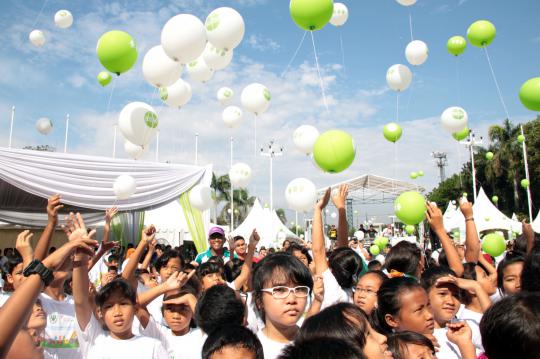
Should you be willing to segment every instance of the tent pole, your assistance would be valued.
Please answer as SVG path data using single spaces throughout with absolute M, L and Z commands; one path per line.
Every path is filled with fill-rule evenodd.
M 12 143 L 12 138 L 13 128 L 15 112 L 15 106 L 12 106 L 11 120 L 10 125 L 9 142 L 9 144 L 8 148 L 11 149 Z
M 68 152 L 67 151 L 68 132 L 69 128 L 69 120 L 70 116 L 68 113 L 66 116 L 65 134 L 64 149 L 64 153 Z

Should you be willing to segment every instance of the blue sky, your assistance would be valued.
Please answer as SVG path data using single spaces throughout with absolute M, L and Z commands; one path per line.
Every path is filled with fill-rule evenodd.
M 488 49 L 512 119 L 516 122 L 532 119 L 535 115 L 521 106 L 517 94 L 522 83 L 529 78 L 539 76 L 540 31 L 536 25 L 540 4 L 537 0 L 503 1 L 481 0 L 419 0 L 411 9 L 415 39 L 426 41 L 430 50 L 429 59 L 424 65 L 414 68 L 414 84 L 400 96 L 400 123 L 404 130 L 395 159 L 393 148 L 381 135 L 382 126 L 396 118 L 396 94 L 387 89 L 385 78 L 387 67 L 397 63 L 407 64 L 403 51 L 409 41 L 409 10 L 393 0 L 343 0 L 350 12 L 348 23 L 339 29 L 329 25 L 314 34 L 330 108 L 328 113 L 324 110 L 309 35 L 285 76 L 281 76 L 304 34 L 290 19 L 287 0 L 65 1 L 5 0 L 0 3 L 0 146 L 7 146 L 11 105 L 17 108 L 13 146 L 47 144 L 63 149 L 64 118 L 67 112 L 71 115 L 69 152 L 109 156 L 112 152 L 112 129 L 123 106 L 132 101 L 142 101 L 153 104 L 160 115 L 160 160 L 178 163 L 193 163 L 194 133 L 200 133 L 200 163 L 215 163 L 215 172 L 228 172 L 228 139 L 232 134 L 236 141 L 235 159 L 251 164 L 255 177 L 249 189 L 268 203 L 268 160 L 253 155 L 253 117 L 247 115 L 240 129 L 228 130 L 221 121 L 221 108 L 214 94 L 222 86 L 232 87 L 238 96 L 244 86 L 252 82 L 262 82 L 273 92 L 269 110 L 258 120 L 259 142 L 274 138 L 286 148 L 286 155 L 275 162 L 275 206 L 286 206 L 283 193 L 288 181 L 304 175 L 320 187 L 367 173 L 407 179 L 410 171 L 423 170 L 427 175 L 417 183 L 429 189 L 438 183 L 438 172 L 429 153 L 436 150 L 448 152 L 449 162 L 447 173 L 455 172 L 466 155 L 462 147 L 460 157 L 455 143 L 440 125 L 439 116 L 445 108 L 458 105 L 468 110 L 470 126 L 484 136 L 489 125 L 501 122 L 504 117 L 483 51 L 470 45 L 459 59 L 459 87 L 456 80 L 456 59 L 446 52 L 446 41 L 452 35 L 465 35 L 468 26 L 475 20 L 488 19 L 497 26 L 497 37 Z M 210 11 L 221 6 L 231 6 L 242 14 L 246 23 L 246 33 L 242 44 L 236 49 L 232 64 L 206 84 L 193 84 L 194 98 L 182 110 L 165 108 L 155 96 L 155 91 L 142 77 L 141 62 L 146 50 L 159 43 L 161 28 L 169 18 L 179 13 L 192 13 L 204 21 Z M 357 143 L 357 157 L 351 168 L 339 175 L 324 174 L 314 168 L 309 159 L 294 149 L 291 132 L 301 124 L 313 124 L 321 131 L 338 128 L 349 131 Z M 118 78 L 109 109 L 110 86 L 102 89 L 94 79 L 101 68 L 95 53 L 96 41 L 104 32 L 115 29 L 126 30 L 137 40 L 140 58 L 132 70 Z M 52 17 L 59 9 L 69 9 L 74 15 L 74 25 L 66 30 L 55 28 Z M 46 137 L 34 130 L 35 121 L 42 116 L 52 118 L 55 130 Z M 45 31 L 47 42 L 42 48 L 32 47 L 27 36 L 35 28 Z M 384 222 L 392 207 L 367 208 L 369 216 L 379 215 Z M 120 139 L 116 148 L 119 156 L 124 156 Z M 152 147 L 144 160 L 155 160 Z

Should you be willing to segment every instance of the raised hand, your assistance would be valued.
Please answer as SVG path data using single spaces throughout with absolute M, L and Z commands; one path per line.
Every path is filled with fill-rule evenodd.
M 92 256 L 99 243 L 92 238 L 95 233 L 95 229 L 87 235 L 71 240 L 59 248 L 43 260 L 43 264 L 48 268 L 52 270 L 57 270 L 76 250 L 86 255 Z
M 252 233 L 249 240 L 249 246 L 253 248 L 256 248 L 259 241 L 260 241 L 260 237 L 256 229 L 253 229 Z
M 341 209 L 345 208 L 348 191 L 349 187 L 348 184 L 343 184 L 341 185 L 340 185 L 338 190 L 335 195 L 332 195 L 331 198 L 334 205 L 337 209 Z
M 466 197 L 462 197 L 459 202 L 460 204 L 460 209 L 463 215 L 466 219 L 468 218 L 472 218 L 473 216 L 473 210 L 472 203 L 468 201 Z
M 69 241 L 75 240 L 87 235 L 87 230 L 84 221 L 80 213 L 73 214 L 72 211 L 66 218 L 66 225 L 62 225 L 63 230 L 68 237 Z
M 323 210 L 327 205 L 329 201 L 331 194 L 331 188 L 329 187 L 326 191 L 323 197 L 316 203 L 315 208 L 319 210 Z
M 323 277 L 320 275 L 315 275 L 313 278 L 314 285 L 313 288 L 313 292 L 315 300 L 321 303 L 323 302 L 324 298 L 324 284 Z
M 444 230 L 443 220 L 443 216 L 441 211 L 437 206 L 435 203 L 426 202 L 427 209 L 426 214 L 427 219 L 432 229 L 436 232 L 439 230 Z
M 183 272 L 176 272 L 171 275 L 167 280 L 165 283 L 165 288 L 167 292 L 177 290 L 183 287 L 188 281 L 195 273 L 197 271 L 192 271 L 188 274 L 187 274 Z
M 468 291 L 473 294 L 476 294 L 478 290 L 481 290 L 481 286 L 477 281 L 468 279 L 460 278 L 451 275 L 439 278 L 435 281 L 435 286 L 440 286 L 446 284 L 453 284 L 459 288 Z
M 448 323 L 446 327 L 448 328 L 446 335 L 450 342 L 454 343 L 460 347 L 464 345 L 472 345 L 472 332 L 470 328 L 467 323 L 463 321 L 463 322 L 452 323 Z
M 59 194 L 55 194 L 48 199 L 48 201 L 46 209 L 48 217 L 48 221 L 56 224 L 58 220 L 58 212 L 61 208 L 65 207 L 61 204 L 61 197 Z
M 144 229 L 143 228 L 141 239 L 141 241 L 144 241 L 145 245 L 150 245 L 151 242 L 155 239 L 155 235 L 156 229 L 154 225 L 150 225 L 150 226 Z
M 33 235 L 29 230 L 25 230 L 19 234 L 16 240 L 16 248 L 19 253 L 23 259 L 23 263 L 25 263 L 25 266 L 33 260 L 34 253 L 30 241 Z

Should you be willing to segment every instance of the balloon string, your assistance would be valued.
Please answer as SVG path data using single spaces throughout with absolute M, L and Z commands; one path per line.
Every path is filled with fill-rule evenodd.
M 282 78 L 288 71 L 290 67 L 296 58 L 296 57 L 304 42 L 305 38 L 307 34 L 307 31 L 305 31 L 301 40 L 293 56 L 287 65 L 285 69 L 280 76 Z
M 482 47 L 484 48 L 485 53 L 490 69 L 496 88 L 498 93 L 499 99 L 502 105 L 508 120 L 510 120 L 510 118 L 508 110 L 504 101 L 503 95 L 497 80 L 491 61 L 488 53 L 487 46 Z
M 114 80 L 111 87 L 111 91 L 109 97 L 107 106 L 106 113 L 108 113 L 110 108 L 112 98 L 115 88 L 116 81 L 118 81 L 118 79 Z
M 460 78 L 459 57 L 456 56 L 456 78 L 457 96 L 458 104 L 462 103 L 461 102 L 460 83 Z
M 460 189 L 463 190 L 463 185 L 461 171 L 460 169 L 461 165 L 461 155 L 460 144 L 458 140 L 456 144 L 458 156 L 458 172 L 460 184 Z
M 257 124 L 258 116 L 257 114 L 254 123 L 254 155 L 256 159 L 257 153 Z
M 342 35 L 340 31 L 340 43 L 341 51 L 342 61 L 343 71 L 345 75 L 345 56 L 343 42 Z
M 396 96 L 396 122 L 399 123 L 399 91 Z
M 34 28 L 38 21 L 48 1 L 49 0 L 45 0 L 41 8 L 32 25 L 32 29 Z
M 314 38 L 313 31 L 310 31 L 313 47 L 315 58 L 317 70 L 320 82 L 321 89 L 323 98 L 323 101 L 327 112 L 329 112 L 329 110 L 327 102 L 325 93 L 323 80 L 321 74 L 319 64 Z
M 410 29 L 411 41 L 414 41 L 413 33 L 412 16 L 411 10 L 409 6 L 409 25 Z

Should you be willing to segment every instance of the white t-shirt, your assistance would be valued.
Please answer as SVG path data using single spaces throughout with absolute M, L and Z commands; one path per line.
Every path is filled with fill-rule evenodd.
M 101 286 L 101 278 L 108 273 L 108 268 L 105 263 L 104 254 L 92 268 L 88 274 L 90 282 L 99 290 Z
M 98 320 L 92 315 L 88 325 L 82 330 L 77 324 L 77 332 L 84 358 L 91 359 L 110 359 L 114 358 L 145 359 L 168 359 L 169 357 L 167 352 L 163 345 L 157 340 L 153 338 L 142 336 L 135 336 L 126 340 L 113 339 L 102 327 Z
M 159 297 L 155 298 L 152 302 L 147 305 L 147 309 L 148 311 L 157 323 L 159 323 L 164 324 L 163 317 L 161 309 L 162 309 L 162 306 L 164 295 L 160 295 Z
M 364 239 L 365 235 L 365 233 L 364 232 L 359 230 L 359 231 L 354 232 L 354 237 L 355 237 L 359 240 L 360 240 Z
M 82 358 L 76 329 L 78 325 L 75 314 L 75 307 L 73 297 L 67 295 L 63 301 L 56 301 L 43 292 L 39 295 L 43 308 L 47 315 L 47 324 L 44 333 L 44 337 L 41 345 L 50 357 L 62 359 L 69 359 Z
M 187 359 L 193 357 L 187 349 L 195 346 L 198 347 L 198 357 L 200 358 L 202 349 L 202 345 L 204 342 L 202 333 L 199 333 L 199 336 L 191 335 L 194 331 L 192 328 L 189 332 L 182 336 L 177 336 L 173 334 L 171 329 L 158 323 L 151 317 L 146 328 L 140 330 L 141 334 L 156 339 L 162 343 L 169 355 L 169 359 Z M 194 342 L 201 342 L 201 345 L 194 345 Z M 193 348 L 195 352 L 197 350 Z
M 468 309 L 463 305 L 461 305 L 459 310 L 456 316 L 459 320 L 466 321 L 471 329 L 472 333 L 472 340 L 477 352 L 485 352 L 482 344 L 482 340 L 479 327 L 483 314 L 472 311 Z
M 322 273 L 325 292 L 324 299 L 322 304 L 321 309 L 322 310 L 330 306 L 341 302 L 345 302 L 352 303 L 352 290 L 344 290 L 338 283 L 336 279 L 329 268 Z
M 264 334 L 262 330 L 257 331 L 257 336 L 261 343 L 263 350 L 265 359 L 275 359 L 281 354 L 283 350 L 289 343 L 282 343 L 274 341 L 270 339 Z
M 13 292 L 4 292 L 0 293 L 0 307 L 4 306 L 4 305 L 10 297 L 12 293 Z
M 180 356 L 174 358 L 189 359 L 201 359 L 202 349 L 205 342 L 207 338 L 207 334 L 205 334 L 201 329 L 197 328 L 184 336 L 179 338 L 184 338 L 182 342 L 187 344 L 182 347 L 174 345 L 175 354 Z
M 438 352 L 436 352 L 436 357 L 439 359 L 461 359 L 461 354 L 458 347 L 454 344 L 449 341 L 446 335 L 447 331 L 447 328 L 438 328 L 440 329 L 435 329 L 433 334 L 437 340 L 440 347 Z

